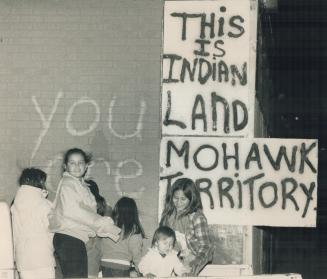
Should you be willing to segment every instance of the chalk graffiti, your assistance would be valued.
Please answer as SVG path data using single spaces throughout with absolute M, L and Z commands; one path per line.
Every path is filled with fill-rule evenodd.
M 65 121 L 65 128 L 69 135 L 81 137 L 93 132 L 98 126 L 100 122 L 101 112 L 99 104 L 94 100 L 86 96 L 78 99 L 69 106 L 66 116 L 63 121 Z M 92 169 L 98 164 L 103 164 L 105 167 L 104 177 L 109 178 L 110 176 L 114 177 L 114 188 L 119 196 L 123 195 L 139 199 L 142 195 L 146 187 L 142 187 L 136 191 L 132 192 L 130 191 L 126 192 L 122 190 L 121 184 L 123 179 L 133 179 L 142 175 L 143 173 L 143 167 L 141 163 L 135 159 L 127 159 L 118 162 L 116 168 L 112 169 L 109 161 L 102 157 L 94 158 L 89 167 L 87 175 L 91 177 Z M 30 160 L 31 166 L 33 160 L 38 152 L 42 143 L 50 128 L 59 106 L 61 100 L 64 96 L 64 92 L 59 92 L 55 98 L 54 103 L 48 116 L 47 117 L 35 95 L 31 97 L 36 111 L 40 117 L 42 128 L 41 132 L 35 143 Z M 128 133 L 118 133 L 113 127 L 114 118 L 113 113 L 117 99 L 115 95 L 109 104 L 108 127 L 112 135 L 120 139 L 127 139 L 135 137 L 142 141 L 143 118 L 146 111 L 146 102 L 142 100 L 140 102 L 140 108 L 134 132 Z M 63 158 L 61 153 L 54 156 L 53 159 L 47 161 L 45 170 L 48 175 L 47 184 L 47 188 L 51 193 L 55 193 L 57 189 L 57 185 L 53 181 L 55 177 L 59 177 L 60 173 L 60 166 L 55 172 L 54 167 L 58 165 L 61 166 Z M 88 127 L 84 129 L 77 129 L 74 125 L 74 116 L 75 115 L 79 106 L 88 106 L 94 110 L 90 119 L 90 123 Z M 123 174 L 122 171 L 127 165 L 131 165 L 136 168 L 135 172 L 131 174 Z
M 114 170 L 116 171 L 111 171 L 110 162 L 102 157 L 98 157 L 93 159 L 88 168 L 87 172 L 86 177 L 92 177 L 92 170 L 97 164 L 102 163 L 105 167 L 105 177 L 108 178 L 111 176 L 114 176 L 114 188 L 118 196 L 128 196 L 135 199 L 140 199 L 145 190 L 145 187 L 142 187 L 136 191 L 129 191 L 127 192 L 122 190 L 121 180 L 126 179 L 133 179 L 138 177 L 143 174 L 143 168 L 142 164 L 138 161 L 132 158 L 121 161 L 118 162 L 116 167 Z M 60 167 L 63 160 L 63 156 L 60 152 L 60 154 L 55 155 L 53 159 L 47 161 L 45 171 L 47 174 L 47 189 L 49 192 L 56 193 L 57 189 L 57 185 L 52 184 L 53 172 L 52 168 L 58 163 Z M 130 164 L 135 165 L 136 169 L 135 173 L 129 174 L 122 174 L 121 170 L 126 166 Z M 57 174 L 60 172 L 57 170 Z
M 91 177 L 91 171 L 94 166 L 98 163 L 103 163 L 106 169 L 106 175 L 109 176 L 110 176 L 111 172 L 110 163 L 106 160 L 103 158 L 95 158 L 90 164 L 88 168 L 88 173 Z
M 114 97 L 112 101 L 110 103 L 109 109 L 108 126 L 110 131 L 117 137 L 122 139 L 126 139 L 134 137 L 141 139 L 141 131 L 143 127 L 143 119 L 146 109 L 146 103 L 145 101 L 141 101 L 140 106 L 141 106 L 138 120 L 135 132 L 130 134 L 126 134 L 122 135 L 115 131 L 112 125 L 113 119 L 113 108 L 115 104 L 116 100 L 116 97 Z
M 139 199 L 144 191 L 146 187 L 141 187 L 138 191 L 132 192 L 123 192 L 120 186 L 120 180 L 125 179 L 132 179 L 142 175 L 143 173 L 143 167 L 141 163 L 134 159 L 128 159 L 123 161 L 122 161 L 117 164 L 117 167 L 115 179 L 115 188 L 119 196 L 127 196 L 132 197 L 136 199 Z M 137 167 L 137 171 L 133 174 L 121 174 L 120 170 L 127 164 L 133 164 Z
M 66 126 L 67 130 L 71 135 L 76 136 L 83 136 L 93 131 L 97 126 L 100 120 L 100 109 L 98 104 L 93 100 L 86 97 L 82 97 L 69 108 L 66 119 Z M 91 104 L 95 109 L 95 118 L 88 128 L 84 130 L 79 131 L 74 128 L 72 124 L 72 116 L 76 107 L 79 105 L 83 105 L 84 104 Z
M 97 127 L 100 121 L 101 112 L 99 104 L 94 100 L 87 97 L 81 97 L 69 107 L 65 120 L 66 125 L 66 129 L 69 134 L 73 136 L 83 136 L 88 134 L 94 131 Z M 36 110 L 40 117 L 42 124 L 42 131 L 37 139 L 31 155 L 30 163 L 32 166 L 32 162 L 36 155 L 44 138 L 47 134 L 51 126 L 53 119 L 58 108 L 60 102 L 65 93 L 59 92 L 56 97 L 54 104 L 48 117 L 46 117 L 39 104 L 35 96 L 32 96 L 32 101 Z M 121 134 L 116 131 L 113 127 L 113 111 L 116 101 L 116 96 L 114 96 L 109 105 L 108 127 L 112 134 L 116 137 L 122 139 L 127 139 L 131 138 L 136 137 L 142 140 L 143 119 L 146 111 L 146 102 L 142 100 L 140 102 L 140 110 L 138 118 L 136 125 L 135 131 L 129 134 Z M 74 112 L 77 106 L 81 105 L 89 105 L 93 106 L 95 110 L 94 114 L 94 119 L 87 129 L 81 130 L 77 130 L 74 126 L 72 121 Z
M 43 130 L 41 132 L 37 140 L 34 148 L 31 155 L 30 164 L 38 151 L 41 144 L 50 127 L 52 121 L 60 100 L 63 96 L 63 92 L 59 92 L 55 98 L 55 102 L 53 106 L 49 115 L 48 119 L 47 119 L 42 111 L 40 106 L 38 102 L 37 101 L 35 96 L 32 96 L 32 101 L 35 107 L 35 108 L 41 119 L 42 125 Z
M 63 155 L 61 154 L 56 154 L 53 159 L 48 160 L 48 161 L 46 165 L 45 171 L 47 174 L 47 176 L 46 187 L 49 192 L 56 193 L 57 189 L 57 184 L 54 188 L 54 186 L 52 183 L 52 171 L 51 171 L 55 164 L 57 163 L 61 164 L 63 160 Z

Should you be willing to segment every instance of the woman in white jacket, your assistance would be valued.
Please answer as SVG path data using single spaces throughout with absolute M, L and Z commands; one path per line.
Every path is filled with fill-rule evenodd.
M 118 241 L 120 229 L 113 225 L 112 219 L 108 217 L 103 217 L 97 214 L 97 208 L 95 199 L 84 180 L 85 173 L 91 158 L 82 149 L 74 148 L 67 151 L 64 157 L 64 173 L 58 187 L 56 197 L 53 205 L 53 209 L 49 217 L 50 227 L 50 231 L 55 233 L 53 241 L 54 248 L 59 261 L 64 278 L 88 278 L 88 262 L 86 249 L 85 245 L 89 238 L 97 235 L 101 237 L 109 237 L 116 241 Z
M 46 198 L 47 193 L 45 189 L 46 174 L 42 170 L 30 168 L 24 169 L 20 177 L 19 182 L 21 186 L 17 192 L 15 199 L 11 208 L 15 253 L 16 265 L 22 279 L 55 278 L 55 262 L 53 254 L 53 247 L 52 242 L 53 234 L 48 231 L 48 215 L 51 209 L 51 204 Z

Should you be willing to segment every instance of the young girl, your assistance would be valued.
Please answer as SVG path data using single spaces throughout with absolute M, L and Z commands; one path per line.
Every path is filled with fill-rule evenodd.
M 42 170 L 32 168 L 28 168 L 23 170 L 19 180 L 20 187 L 17 193 L 11 209 L 16 263 L 21 279 L 55 278 L 55 262 L 53 254 L 53 247 L 52 242 L 53 234 L 48 231 L 48 215 L 51 209 L 51 203 L 46 199 L 47 193 L 45 189 L 46 175 Z
M 209 234 L 207 220 L 202 211 L 202 205 L 199 192 L 192 180 L 187 178 L 180 178 L 175 181 L 167 195 L 165 207 L 160 224 L 168 226 L 175 230 L 179 249 L 183 258 L 184 263 L 193 268 L 190 275 L 196 276 L 201 270 L 212 258 L 212 246 Z
M 142 259 L 139 265 L 139 270 L 144 276 L 149 277 L 171 277 L 175 274 L 179 276 L 186 275 L 189 271 L 183 264 L 178 257 L 177 252 L 173 248 L 175 244 L 176 240 L 175 232 L 170 228 L 165 226 L 161 226 L 155 231 L 152 242 L 152 245 L 148 252 Z
M 82 149 L 74 148 L 67 151 L 64 157 L 64 171 L 63 176 L 59 184 L 52 211 L 49 217 L 50 226 L 50 230 L 55 233 L 53 241 L 54 248 L 59 261 L 64 278 L 79 277 L 84 278 L 88 278 L 88 262 L 85 244 L 90 238 L 97 235 L 101 237 L 110 237 L 118 241 L 120 229 L 114 225 L 112 219 L 108 217 L 103 217 L 97 214 L 97 205 L 94 197 L 89 188 L 84 181 L 84 177 L 91 158 Z
M 94 236 L 96 237 L 90 237 L 88 242 L 86 243 L 86 247 L 88 262 L 88 278 L 97 278 L 100 271 L 101 252 L 100 241 L 100 237 Z M 100 195 L 99 189 L 97 184 L 93 179 L 89 179 L 85 181 L 96 201 L 97 207 L 97 214 L 102 216 L 106 215 L 107 216 L 112 216 L 107 214 L 108 208 L 112 207 L 108 206 L 104 197 Z
M 108 239 L 102 239 L 102 253 L 101 268 L 103 277 L 130 277 L 131 263 L 137 266 L 141 258 L 142 253 L 143 239 L 145 236 L 144 231 L 139 221 L 137 205 L 133 199 L 126 197 L 122 197 L 116 204 L 113 210 L 112 214 L 114 222 L 118 227 L 122 229 L 120 240 L 116 243 Z

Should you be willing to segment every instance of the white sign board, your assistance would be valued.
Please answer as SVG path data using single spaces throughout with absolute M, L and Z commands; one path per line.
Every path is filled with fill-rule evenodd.
M 251 134 L 249 130 L 251 118 L 249 111 L 250 98 L 254 99 L 254 93 L 250 94 L 249 77 L 253 77 L 249 72 L 250 57 L 250 0 L 220 0 L 216 1 L 165 1 L 164 19 L 162 69 L 162 135 L 245 136 Z
M 318 145 L 316 140 L 292 139 L 273 139 L 263 138 L 259 139 L 198 137 L 164 137 L 161 142 L 160 166 L 161 170 L 159 197 L 159 213 L 162 211 L 167 190 L 177 177 L 187 177 L 194 180 L 200 192 L 205 214 L 210 224 L 264 225 L 270 226 L 311 227 L 316 225 L 317 187 L 317 171 Z

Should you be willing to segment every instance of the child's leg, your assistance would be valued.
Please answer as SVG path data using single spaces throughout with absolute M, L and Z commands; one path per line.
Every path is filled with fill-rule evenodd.
M 84 242 L 76 238 L 63 234 L 55 233 L 53 241 L 55 251 L 58 257 L 63 275 L 64 278 L 77 278 L 75 277 L 84 278 L 88 278 L 88 268 L 87 255 L 85 246 Z
M 86 244 L 87 255 L 88 261 L 88 276 L 92 278 L 97 278 L 100 270 L 101 250 L 98 247 L 98 243 L 96 243 L 100 240 L 96 237 L 93 237 L 89 239 L 89 240 Z
M 129 277 L 129 270 L 125 270 L 115 269 L 107 267 L 101 266 L 102 274 L 103 277 Z

